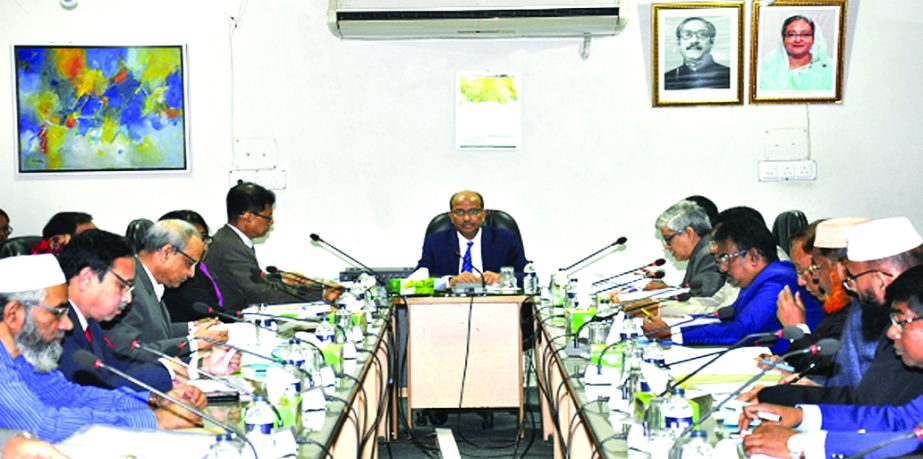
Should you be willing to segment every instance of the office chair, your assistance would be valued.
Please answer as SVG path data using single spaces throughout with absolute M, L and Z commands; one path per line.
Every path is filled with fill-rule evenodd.
M 146 232 L 153 224 L 151 220 L 140 218 L 131 221 L 128 225 L 126 231 L 125 236 L 134 253 L 137 254 L 142 249 L 144 236 Z
M 780 213 L 776 218 L 773 225 L 772 233 L 779 246 L 790 256 L 790 245 L 792 236 L 808 224 L 807 218 L 804 213 L 798 210 L 791 210 Z
M 14 256 L 27 255 L 31 254 L 32 249 L 42 240 L 41 236 L 20 236 L 18 237 L 10 238 L 0 244 L 0 258 L 4 258 Z
M 518 225 L 513 217 L 504 211 L 487 209 L 487 215 L 484 220 L 483 225 L 507 230 L 512 232 L 518 237 L 520 245 L 524 245 Z M 426 229 L 425 235 L 440 231 L 452 229 L 453 226 L 446 212 L 442 212 L 431 219 Z

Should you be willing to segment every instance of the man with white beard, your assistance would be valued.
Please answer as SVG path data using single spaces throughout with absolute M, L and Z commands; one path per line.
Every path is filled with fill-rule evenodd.
M 126 427 L 173 429 L 191 427 L 202 424 L 197 416 L 148 392 L 139 392 L 127 389 L 109 390 L 81 386 L 68 381 L 57 368 L 62 352 L 61 341 L 65 332 L 74 326 L 67 315 L 69 306 L 64 276 L 56 259 L 51 255 L 35 255 L 0 259 L 0 379 L 0 427 L 33 432 L 39 439 L 53 443 L 60 442 L 88 424 L 103 424 Z M 205 398 L 201 391 L 185 387 L 171 391 L 171 395 L 181 398 L 198 407 L 205 407 Z

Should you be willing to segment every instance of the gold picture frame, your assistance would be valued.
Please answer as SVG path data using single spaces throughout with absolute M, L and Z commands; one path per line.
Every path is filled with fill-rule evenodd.
M 700 2 L 652 4 L 652 102 L 654 107 L 667 106 L 714 105 L 739 105 L 743 103 L 743 30 L 743 1 L 731 2 Z
M 754 0 L 753 5 L 751 35 L 750 82 L 749 103 L 841 103 L 843 98 L 843 75 L 845 48 L 847 0 L 778 0 L 765 7 L 760 0 Z

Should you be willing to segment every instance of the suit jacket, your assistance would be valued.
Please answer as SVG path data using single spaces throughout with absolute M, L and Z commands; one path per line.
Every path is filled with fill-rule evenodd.
M 791 385 L 768 387 L 759 392 L 758 401 L 790 406 L 797 404 L 875 405 L 900 405 L 908 403 L 923 394 L 923 370 L 907 367 L 894 352 L 893 343 L 883 332 L 874 358 L 870 364 L 858 386 L 815 387 Z
M 730 88 L 730 71 L 729 67 L 714 62 L 710 55 L 707 55 L 708 62 L 704 63 L 695 70 L 692 69 L 685 64 L 669 71 L 664 74 L 664 85 L 666 90 L 673 90 L 699 88 L 713 88 L 726 89 Z
M 180 322 L 194 321 L 209 316 L 197 313 L 193 310 L 193 305 L 198 302 L 204 303 L 216 310 L 224 310 L 218 303 L 218 299 L 215 289 L 215 284 L 202 272 L 200 263 L 196 268 L 195 276 L 185 281 L 177 288 L 166 288 L 162 298 L 173 320 Z
M 238 311 L 252 304 L 261 303 L 273 304 L 312 301 L 321 300 L 322 292 L 316 289 L 297 295 L 281 289 L 266 282 L 254 279 L 253 272 L 260 269 L 255 253 L 245 244 L 234 230 L 226 225 L 215 232 L 204 261 L 222 292 L 225 310 Z
M 159 363 L 150 363 L 121 358 L 115 354 L 113 347 L 105 336 L 101 327 L 95 320 L 87 318 L 87 328 L 93 341 L 88 341 L 86 336 L 80 325 L 77 315 L 72 305 L 68 314 L 75 327 L 66 333 L 63 342 L 63 352 L 59 368 L 66 378 L 76 383 L 86 386 L 95 386 L 110 389 L 127 386 L 135 390 L 143 391 L 147 389 L 137 385 L 124 378 L 104 369 L 88 370 L 79 368 L 72 358 L 73 354 L 81 349 L 93 354 L 105 364 L 127 373 L 132 376 L 164 392 L 172 390 L 172 382 L 169 371 Z
M 733 306 L 735 310 L 735 317 L 730 322 L 687 327 L 682 328 L 683 344 L 710 344 L 729 345 L 752 333 L 768 332 L 781 328 L 776 315 L 776 305 L 778 294 L 786 285 L 792 292 L 803 290 L 797 284 L 796 274 L 793 265 L 787 261 L 775 261 L 765 267 L 746 288 L 742 288 Z M 805 303 L 808 325 L 813 327 L 820 319 L 822 312 L 820 305 L 805 292 L 801 296 Z M 772 348 L 774 353 L 780 352 L 789 343 L 781 342 Z
M 819 405 L 822 416 L 822 429 L 828 431 L 825 446 L 827 455 L 838 454 L 851 455 L 877 444 L 913 430 L 923 417 L 923 395 L 899 406 L 867 406 Z M 920 440 L 913 438 L 912 440 L 900 442 L 866 457 L 892 457 L 916 451 L 921 445 Z M 866 434 L 857 434 L 860 429 L 867 430 Z
M 844 325 L 851 314 L 857 311 L 861 316 L 861 310 L 856 302 L 839 310 L 824 316 L 815 328 L 801 338 L 793 341 L 790 345 L 788 351 L 803 349 L 817 343 L 820 339 L 829 338 L 840 340 L 843 334 Z M 799 371 L 804 370 L 813 363 L 815 367 L 810 371 L 809 376 L 819 376 L 825 378 L 832 376 L 836 370 L 836 366 L 834 362 L 835 356 L 824 356 L 808 354 L 789 357 L 786 362 Z M 845 344 L 841 342 L 841 346 Z
M 481 226 L 481 254 L 484 271 L 499 272 L 502 266 L 513 266 L 516 272 L 521 275 L 527 262 L 523 248 L 515 234 L 507 230 L 485 226 Z M 433 233 L 425 237 L 421 257 L 416 268 L 427 267 L 431 276 L 436 277 L 448 275 L 457 275 L 459 271 L 458 240 L 458 233 L 456 229 L 451 229 Z
M 135 288 L 132 293 L 132 302 L 123 314 L 102 325 L 105 334 L 113 344 L 116 352 L 132 359 L 150 362 L 156 360 L 157 356 L 148 352 L 131 348 L 132 341 L 137 341 L 171 356 L 178 356 L 180 352 L 179 344 L 186 341 L 189 332 L 187 323 L 172 323 L 170 315 L 165 306 L 157 297 L 152 283 L 140 260 L 135 256 Z
M 725 281 L 719 270 L 714 258 L 710 252 L 710 247 L 712 239 L 710 235 L 706 235 L 696 244 L 690 257 L 682 283 L 683 286 L 690 286 L 689 296 L 694 297 L 710 297 L 721 288 Z M 696 286 L 691 285 L 695 282 Z

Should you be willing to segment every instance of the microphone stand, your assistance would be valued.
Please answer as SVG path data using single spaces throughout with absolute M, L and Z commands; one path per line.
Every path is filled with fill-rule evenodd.
M 310 238 L 315 242 L 320 243 L 333 250 L 353 262 L 360 267 L 366 270 L 367 273 L 375 277 L 380 285 L 387 286 L 387 283 L 381 274 L 352 257 L 323 239 L 317 233 L 311 233 Z
M 651 263 L 646 264 L 636 268 L 628 270 L 624 272 L 602 279 L 596 281 L 592 283 L 593 286 L 598 285 L 621 276 L 629 274 L 646 268 L 651 267 L 661 266 L 665 264 L 665 259 L 661 258 Z
M 601 253 L 612 247 L 625 244 L 627 240 L 627 237 L 622 236 L 612 243 L 575 262 L 568 266 L 560 268 L 558 271 L 562 274 Z
M 149 352 L 173 363 L 184 367 L 188 370 L 193 370 L 203 375 L 209 379 L 219 382 L 230 388 L 247 395 L 253 395 L 252 391 L 230 381 L 212 374 L 201 369 L 196 369 L 181 360 L 163 353 L 155 349 L 142 345 L 135 340 L 132 344 L 133 347 Z

